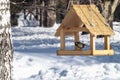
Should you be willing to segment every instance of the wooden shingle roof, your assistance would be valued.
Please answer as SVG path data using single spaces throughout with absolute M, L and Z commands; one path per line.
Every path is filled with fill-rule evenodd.
M 70 28 L 75 27 L 76 29 L 82 27 L 83 27 L 83 25 L 87 28 L 88 32 L 89 32 L 94 35 L 113 35 L 114 33 L 110 26 L 108 25 L 105 19 L 100 13 L 98 9 L 95 5 L 73 5 L 72 7 L 65 17 L 60 26 L 57 30 L 56 34 L 54 35 L 58 36 L 59 36 L 59 35 L 61 28 Z

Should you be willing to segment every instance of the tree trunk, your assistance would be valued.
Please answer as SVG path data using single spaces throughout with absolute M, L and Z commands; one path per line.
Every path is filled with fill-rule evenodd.
M 55 5 L 55 0 L 46 0 L 48 1 L 43 0 L 41 4 L 40 13 L 40 26 L 48 27 L 52 27 L 56 20 L 56 14 L 55 9 L 56 3 Z
M 11 73 L 12 69 L 11 71 L 12 67 L 12 65 L 13 53 L 11 41 L 11 31 L 10 16 L 10 1 L 8 0 L 0 0 L 0 18 L 1 16 L 0 23 L 0 33 L 1 39 L 0 44 L 1 42 L 0 46 L 1 50 L 0 48 L 0 57 L 1 55 L 0 65 L 1 69 L 0 67 L 0 80 L 12 80 Z
M 44 1 L 42 1 L 41 6 L 43 8 L 40 8 L 40 26 L 44 27 L 43 26 L 43 21 L 44 9 L 45 4 Z
M 43 23 L 45 23 L 44 26 L 47 27 L 52 27 L 54 24 L 56 20 L 56 16 L 55 7 L 56 5 L 55 0 L 48 0 L 48 1 L 45 6 L 48 8 L 45 10 L 45 15 L 46 13 L 45 17 L 46 21 L 45 19 L 46 22 Z M 45 26 L 45 24 L 46 24 L 46 25 Z
M 120 4 L 119 4 L 116 9 L 114 13 L 114 20 L 120 22 Z
M 106 20 L 110 25 L 112 27 L 113 27 L 112 23 L 114 18 L 114 13 L 116 9 L 117 5 L 118 7 L 119 0 L 113 0 L 113 2 L 111 1 L 106 1 L 102 4 L 104 4 L 103 7 L 104 8 L 102 13 Z

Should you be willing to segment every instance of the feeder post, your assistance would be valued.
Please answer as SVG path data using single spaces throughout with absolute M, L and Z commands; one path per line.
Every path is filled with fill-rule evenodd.
M 65 33 L 63 29 L 63 27 L 60 31 L 60 50 L 65 50 Z
M 96 36 L 91 34 L 90 35 L 90 47 L 93 55 L 95 51 L 96 50 L 96 46 L 95 42 Z
M 74 42 L 79 42 L 79 32 L 74 32 Z M 78 50 L 79 49 L 76 45 L 75 48 L 75 50 Z
M 104 37 L 104 47 L 106 50 L 110 50 L 110 36 L 106 35 Z

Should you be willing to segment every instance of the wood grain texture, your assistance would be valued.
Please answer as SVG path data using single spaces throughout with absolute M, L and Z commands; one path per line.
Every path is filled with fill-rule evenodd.
M 74 29 L 74 31 L 79 29 L 79 31 L 81 31 L 83 32 L 83 29 L 80 30 L 79 28 L 79 27 L 82 28 L 83 26 L 84 24 L 89 33 L 96 35 L 114 35 L 114 33 L 110 26 L 108 25 L 105 19 L 101 14 L 98 9 L 95 5 L 90 5 L 92 6 L 88 5 L 73 5 L 73 7 L 71 8 L 62 22 L 63 23 L 59 26 L 65 29 L 68 28 L 70 29 L 75 28 L 77 29 Z M 59 36 L 60 34 L 60 29 L 62 28 L 58 28 L 56 32 L 55 36 Z M 72 29 L 71 32 L 73 32 Z M 92 26 L 93 25 L 95 26 Z
M 93 54 L 91 50 L 59 50 L 58 52 L 57 50 L 57 55 L 62 56 L 110 56 L 114 55 L 114 50 L 95 50 L 95 52 Z

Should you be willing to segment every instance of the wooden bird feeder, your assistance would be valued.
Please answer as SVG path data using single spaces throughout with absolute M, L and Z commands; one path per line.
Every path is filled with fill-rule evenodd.
M 110 26 L 108 25 L 107 24 L 106 20 L 104 18 L 100 13 L 98 9 L 95 5 L 73 5 L 65 17 L 60 26 L 57 30 L 55 34 L 55 36 L 60 36 L 60 50 L 57 51 L 57 55 L 90 55 L 97 56 L 108 55 L 112 55 L 114 54 L 114 50 L 111 48 L 110 43 L 110 35 L 114 35 L 114 33 Z M 74 37 L 74 41 L 77 42 L 79 41 L 79 32 L 88 32 L 90 35 L 90 50 L 86 50 L 78 49 L 76 46 L 74 50 L 66 50 L 65 47 L 65 36 L 69 35 L 73 35 Z M 104 50 L 96 50 L 95 44 L 95 40 L 97 35 L 103 35 L 104 37 Z

